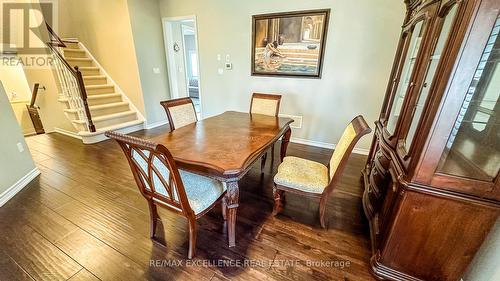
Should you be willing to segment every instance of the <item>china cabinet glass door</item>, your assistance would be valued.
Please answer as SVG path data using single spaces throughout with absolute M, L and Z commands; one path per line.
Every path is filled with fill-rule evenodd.
M 415 24 L 411 33 L 409 36 L 411 36 L 407 46 L 406 56 L 404 58 L 404 63 L 399 77 L 400 77 L 398 85 L 392 103 L 390 114 L 387 120 L 386 128 L 391 135 L 393 134 L 399 117 L 408 88 L 413 85 L 411 80 L 417 57 L 420 49 L 424 31 L 424 21 L 420 21 Z
M 418 125 L 422 115 L 424 107 L 428 97 L 432 82 L 436 73 L 436 71 L 448 38 L 457 12 L 458 5 L 454 4 L 447 12 L 434 50 L 429 59 L 428 69 L 417 99 L 413 106 L 412 115 L 410 126 L 405 139 L 405 145 L 406 151 L 410 150 L 415 134 Z
M 445 149 L 440 159 L 436 172 L 478 180 L 491 182 L 495 180 L 500 169 L 500 107 L 499 103 L 500 87 L 500 16 L 496 21 L 480 60 L 464 100 L 458 117 L 454 122 L 454 126 L 446 144 Z

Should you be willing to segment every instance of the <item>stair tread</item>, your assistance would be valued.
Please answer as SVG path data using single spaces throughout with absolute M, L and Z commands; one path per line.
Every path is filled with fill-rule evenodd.
M 95 79 L 99 79 L 106 78 L 106 76 L 104 75 L 90 75 L 86 76 L 83 76 L 84 79 L 90 79 L 88 80 Z
M 93 60 L 89 58 L 73 57 L 67 57 L 64 59 L 69 60 L 84 61 L 91 61 Z
M 128 105 L 129 103 L 125 101 L 121 101 L 123 102 L 118 102 L 108 103 L 97 105 L 89 106 L 89 109 L 92 110 L 96 110 L 108 108 L 123 106 Z M 64 109 L 65 112 L 71 113 L 75 113 L 77 111 L 74 109 Z
M 88 70 L 99 69 L 99 67 L 95 66 L 83 66 L 79 67 L 79 69 L 83 70 L 81 69 Z
M 99 116 L 94 118 L 92 118 L 93 122 L 98 122 L 116 118 L 122 117 L 134 114 L 136 114 L 136 112 L 132 110 L 127 110 L 129 111 L 126 111 L 115 113 L 104 115 Z M 72 122 L 81 124 L 86 122 L 83 120 L 72 120 Z
M 130 104 L 129 103 L 125 101 L 123 101 L 121 102 L 108 103 L 99 105 L 89 106 L 89 109 L 93 110 L 107 108 L 122 106 Z
M 64 48 L 64 51 L 74 52 L 78 52 L 85 53 L 85 50 L 73 48 Z
M 120 96 L 122 95 L 117 93 L 114 93 L 110 94 L 102 94 L 88 95 L 87 99 L 97 99 L 102 98 L 115 97 Z
M 87 89 L 94 89 L 107 88 L 114 87 L 114 85 L 112 84 L 100 84 L 98 85 L 89 85 L 84 87 Z

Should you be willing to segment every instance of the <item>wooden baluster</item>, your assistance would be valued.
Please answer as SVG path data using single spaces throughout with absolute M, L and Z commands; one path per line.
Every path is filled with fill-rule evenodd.
M 76 73 L 76 77 L 78 84 L 80 92 L 80 93 L 84 107 L 85 112 L 88 122 L 89 131 L 92 132 L 96 132 L 96 129 L 93 123 L 90 111 L 87 100 L 87 95 L 82 75 L 80 70 L 79 70 L 78 66 L 75 66 Z

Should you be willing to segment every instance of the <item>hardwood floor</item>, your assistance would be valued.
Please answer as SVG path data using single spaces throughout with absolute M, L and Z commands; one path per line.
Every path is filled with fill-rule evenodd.
M 278 148 L 271 168 L 269 156 L 265 174 L 261 177 L 259 164 L 255 164 L 247 176 L 242 179 L 235 248 L 228 248 L 226 232 L 221 215 L 221 208 L 217 207 L 198 221 L 197 256 L 191 261 L 186 260 L 188 244 L 186 220 L 160 209 L 161 222 L 157 231 L 167 246 L 151 242 L 149 235 L 149 220 L 148 207 L 137 188 L 123 153 L 115 142 L 107 141 L 92 145 L 83 145 L 81 141 L 58 134 L 49 134 L 26 138 L 28 146 L 42 174 L 21 192 L 0 209 L 0 280 L 218 280 L 373 280 L 368 270 L 369 248 L 368 228 L 362 210 L 360 173 L 366 158 L 360 155 L 352 155 L 340 184 L 328 201 L 327 214 L 328 230 L 322 230 L 319 225 L 318 210 L 319 202 L 288 194 L 283 212 L 276 217 L 272 217 L 272 177 L 278 165 L 279 153 Z M 332 152 L 328 150 L 290 143 L 287 154 L 327 163 Z M 161 127 L 153 130 L 138 132 L 134 135 L 149 138 L 168 128 Z

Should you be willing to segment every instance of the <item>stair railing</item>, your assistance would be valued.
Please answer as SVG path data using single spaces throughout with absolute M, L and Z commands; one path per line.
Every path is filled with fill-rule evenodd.
M 89 131 L 92 132 L 96 132 L 96 129 L 93 123 L 91 113 L 88 104 L 86 91 L 82 74 L 77 65 L 73 69 L 71 66 L 66 60 L 62 54 L 62 48 L 67 47 L 65 43 L 70 43 L 61 39 L 46 22 L 47 29 L 49 34 L 49 40 L 46 44 L 51 52 L 55 69 L 60 83 L 63 96 L 68 101 L 70 109 L 76 110 L 79 120 L 84 120 Z

